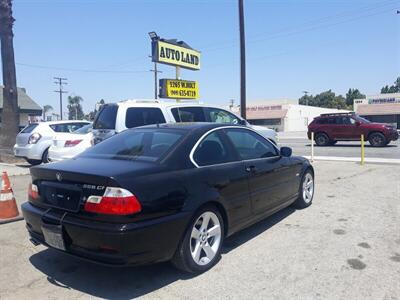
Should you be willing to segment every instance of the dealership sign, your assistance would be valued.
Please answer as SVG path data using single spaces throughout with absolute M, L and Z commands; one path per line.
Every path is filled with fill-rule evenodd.
M 172 43 L 177 40 L 173 40 L 168 42 L 163 40 L 154 40 L 152 43 L 152 61 L 184 68 L 194 70 L 200 70 L 200 52 L 195 50 L 191 48 L 186 44 L 182 42 Z
M 172 79 L 160 79 L 159 84 L 159 96 L 162 98 L 185 99 L 195 99 L 199 98 L 199 93 L 198 84 L 196 81 L 192 81 Z

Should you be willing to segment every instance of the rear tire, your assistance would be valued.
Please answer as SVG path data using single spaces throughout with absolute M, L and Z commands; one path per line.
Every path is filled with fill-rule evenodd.
M 314 175 L 312 171 L 310 170 L 306 170 L 302 177 L 299 188 L 299 195 L 297 199 L 293 204 L 296 208 L 301 209 L 305 208 L 311 205 L 312 203 L 313 198 L 315 189 L 314 182 Z
M 315 137 L 315 141 L 318 146 L 325 146 L 329 145 L 330 141 L 330 140 L 327 134 L 323 133 L 317 133 Z
M 48 163 L 50 162 L 48 158 L 48 152 L 49 148 L 47 148 L 44 152 L 42 156 L 42 162 L 44 163 Z
M 42 162 L 41 160 L 27 159 L 25 160 L 31 165 L 38 165 Z
M 222 216 L 216 207 L 210 205 L 203 208 L 196 213 L 189 225 L 182 240 L 179 245 L 177 250 L 172 260 L 173 265 L 177 268 L 185 272 L 192 273 L 202 273 L 212 268 L 218 261 L 220 257 L 221 249 L 224 238 L 224 225 Z
M 371 134 L 370 134 L 368 138 L 370 144 L 374 147 L 382 147 L 387 145 L 387 142 L 385 137 L 382 133 L 376 132 Z

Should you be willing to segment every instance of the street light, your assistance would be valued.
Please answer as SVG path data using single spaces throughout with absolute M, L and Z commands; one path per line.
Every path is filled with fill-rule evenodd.
M 148 34 L 152 41 L 160 39 L 159 38 L 159 37 L 156 33 L 155 31 L 152 31 L 148 33 Z

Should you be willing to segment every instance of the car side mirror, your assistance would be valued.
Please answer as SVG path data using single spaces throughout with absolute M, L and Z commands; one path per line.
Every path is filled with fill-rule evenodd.
M 356 121 L 355 124 L 356 126 L 360 126 L 361 124 L 361 122 L 360 121 Z
M 246 120 L 242 119 L 240 119 L 238 124 L 241 125 L 242 125 L 246 126 L 247 124 Z
M 281 156 L 286 157 L 290 157 L 292 154 L 292 149 L 289 147 L 281 147 L 280 152 Z

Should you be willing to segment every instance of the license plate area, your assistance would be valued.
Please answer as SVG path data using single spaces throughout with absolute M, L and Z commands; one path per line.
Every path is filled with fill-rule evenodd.
M 76 185 L 50 182 L 43 181 L 40 185 L 40 193 L 42 196 L 42 201 L 46 204 L 51 207 L 58 208 L 73 212 L 77 212 L 80 206 L 82 194 L 82 189 Z
M 48 245 L 57 249 L 65 251 L 66 249 L 62 231 L 62 226 L 60 225 L 43 224 L 42 227 L 42 231 L 45 241 Z

